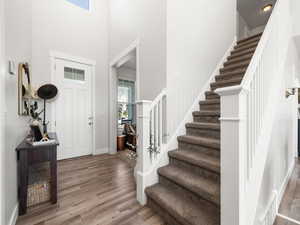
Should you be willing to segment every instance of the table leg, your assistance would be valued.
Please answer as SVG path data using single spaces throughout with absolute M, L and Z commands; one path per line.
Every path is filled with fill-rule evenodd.
M 50 189 L 51 197 L 51 202 L 52 204 L 56 204 L 57 202 L 57 151 L 56 149 L 52 151 L 51 152 L 50 168 L 51 176 L 51 191 Z
M 18 168 L 19 170 L 20 179 L 19 180 L 20 184 L 19 182 L 19 215 L 23 215 L 26 214 L 27 210 L 27 197 L 28 179 L 28 156 L 26 151 L 21 151 L 20 153 L 20 157 L 18 162 L 19 164 Z

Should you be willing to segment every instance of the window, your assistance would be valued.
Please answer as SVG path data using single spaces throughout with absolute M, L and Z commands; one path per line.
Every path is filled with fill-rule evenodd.
M 66 67 L 64 69 L 64 78 L 67 79 L 80 81 L 84 81 L 85 79 L 85 71 L 83 70 L 78 69 L 74 68 Z
M 119 80 L 118 85 L 118 113 L 119 123 L 127 122 L 134 123 L 135 121 L 135 83 L 132 81 L 123 80 Z
M 73 4 L 78 6 L 84 9 L 89 10 L 90 8 L 90 0 L 67 0 L 68 2 L 73 3 Z

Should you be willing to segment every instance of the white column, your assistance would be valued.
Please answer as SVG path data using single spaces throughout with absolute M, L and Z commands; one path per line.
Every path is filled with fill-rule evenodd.
M 247 146 L 246 131 L 247 127 L 246 118 L 247 96 L 245 91 L 239 86 L 223 88 L 214 91 L 221 96 L 221 116 L 220 120 L 221 124 L 221 225 L 249 225 L 245 220 L 245 211 L 246 207 L 244 199 L 245 195 L 245 188 L 247 161 L 246 162 L 247 152 Z
M 146 197 L 144 192 L 146 185 L 145 174 L 149 169 L 151 165 L 151 161 L 150 156 L 148 149 L 150 145 L 150 113 L 151 101 L 140 101 L 136 103 L 137 109 L 137 155 L 138 155 L 136 168 L 135 168 L 137 187 L 137 199 L 142 205 L 146 204 Z

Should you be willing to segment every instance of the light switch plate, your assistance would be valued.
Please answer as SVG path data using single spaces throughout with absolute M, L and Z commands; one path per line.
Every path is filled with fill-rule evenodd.
M 10 60 L 9 61 L 9 70 L 8 70 L 10 75 L 16 75 L 16 65 L 14 61 Z

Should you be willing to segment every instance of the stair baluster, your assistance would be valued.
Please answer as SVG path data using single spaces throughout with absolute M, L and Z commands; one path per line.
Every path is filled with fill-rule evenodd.
M 158 154 L 162 151 L 166 142 L 163 137 L 166 130 L 166 124 L 163 120 L 166 113 L 164 109 L 166 102 L 166 90 L 164 89 L 155 99 L 154 101 L 137 101 L 137 133 L 138 137 L 137 144 L 137 152 L 138 156 L 137 161 L 137 165 L 135 171 L 136 178 L 137 182 L 137 197 L 138 201 L 142 204 L 146 204 L 146 199 L 144 191 L 145 188 L 156 181 L 148 181 L 144 176 L 146 172 L 150 170 L 151 166 L 154 164 Z

